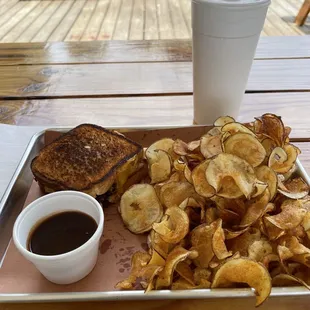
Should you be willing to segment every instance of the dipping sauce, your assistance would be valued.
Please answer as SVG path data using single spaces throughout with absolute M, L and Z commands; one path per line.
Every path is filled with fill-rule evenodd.
M 97 228 L 97 223 L 92 217 L 84 213 L 76 211 L 68 211 L 66 212 L 58 213 L 45 219 L 36 225 L 32 230 L 28 238 L 28 250 L 36 254 L 49 256 L 52 255 L 57 255 L 69 252 L 79 247 L 88 241 L 94 234 Z

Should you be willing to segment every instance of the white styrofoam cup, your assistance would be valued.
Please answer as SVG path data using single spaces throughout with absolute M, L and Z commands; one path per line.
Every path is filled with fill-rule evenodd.
M 194 109 L 194 123 L 199 124 L 212 124 L 217 117 L 227 115 L 237 118 L 245 90 L 260 34 L 262 30 L 270 0 L 192 0 L 193 71 Z
M 104 220 L 104 215 L 101 205 L 92 197 L 84 193 L 75 191 L 62 191 L 46 195 L 34 201 L 23 210 L 18 217 L 14 225 L 13 232 L 13 239 L 17 248 L 24 257 L 35 265 L 38 270 L 50 281 L 57 284 L 68 284 L 76 282 L 83 278 L 91 272 L 95 265 L 97 260 L 99 248 L 100 238 L 103 232 Z M 85 243 L 76 249 L 63 254 L 50 256 L 39 255 L 31 252 L 27 249 L 28 236 L 35 225 L 44 219 L 50 216 L 65 211 L 79 211 L 85 213 L 93 218 L 96 222 L 98 226 L 92 237 Z

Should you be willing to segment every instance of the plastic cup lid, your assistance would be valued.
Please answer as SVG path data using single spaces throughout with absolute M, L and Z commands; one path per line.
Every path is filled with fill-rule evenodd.
M 266 6 L 270 4 L 270 0 L 193 0 L 193 2 L 206 4 L 212 6 L 220 7 L 239 8 L 250 8 L 255 7 Z

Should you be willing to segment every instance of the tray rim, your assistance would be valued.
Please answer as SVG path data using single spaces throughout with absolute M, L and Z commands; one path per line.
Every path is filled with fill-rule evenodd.
M 211 289 L 181 290 L 177 291 L 165 290 L 153 291 L 146 294 L 142 291 L 115 291 L 93 292 L 33 293 L 0 293 L 0 303 L 29 302 L 53 302 L 92 301 L 100 301 L 143 300 L 158 300 L 181 299 L 210 299 L 233 298 L 246 298 L 255 296 L 254 290 L 250 288 L 244 288 L 240 289 Z M 72 126 L 55 126 L 41 130 L 34 134 L 29 141 L 22 157 L 10 181 L 0 202 L 0 212 L 5 204 L 18 177 L 24 167 L 28 157 L 40 137 L 48 130 L 63 132 L 67 131 L 73 128 Z M 299 285 L 294 287 L 278 287 L 272 288 L 269 298 L 278 297 L 310 296 L 310 291 L 306 288 Z M 107 126 L 104 128 L 127 131 L 142 130 L 151 130 L 176 128 L 184 128 L 199 127 L 196 125 L 184 125 L 158 126 L 154 125 L 150 126 L 144 126 Z M 310 186 L 310 177 L 305 170 L 298 158 L 296 162 L 299 171 L 301 175 Z

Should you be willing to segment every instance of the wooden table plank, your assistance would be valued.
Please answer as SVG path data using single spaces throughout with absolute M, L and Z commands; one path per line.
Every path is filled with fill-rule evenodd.
M 118 96 L 137 95 L 192 94 L 192 64 L 188 62 L 155 62 L 153 63 L 96 64 L 46 66 L 33 65 L 15 66 L 0 66 L 0 97 L 6 99 L 10 97 L 18 98 L 39 97 L 68 97 L 91 96 Z M 310 59 L 291 59 L 289 60 L 262 60 L 254 61 L 246 90 L 250 92 L 299 91 L 310 91 Z
M 175 35 L 176 38 L 185 39 L 187 39 L 191 37 L 191 33 L 187 27 L 185 19 L 183 15 L 179 0 L 170 0 L 169 3 L 172 14 L 171 13 L 173 27 Z
M 161 97 L 138 97 L 116 98 L 94 98 L 66 99 L 31 100 L 4 100 L 0 101 L 0 123 L 20 125 L 31 125 L 38 126 L 42 125 L 57 126 L 75 126 L 84 122 L 89 122 L 104 126 L 127 125 L 131 126 L 136 125 L 188 125 L 192 124 L 193 117 L 192 96 L 163 96 Z M 310 93 L 271 93 L 269 94 L 246 94 L 244 98 L 240 113 L 239 121 L 246 122 L 250 121 L 264 113 L 269 112 L 281 115 L 285 123 L 293 128 L 292 137 L 306 138 L 310 138 L 309 115 L 308 111 L 310 99 Z
M 0 65 L 42 64 L 67 63 L 100 63 L 123 62 L 139 62 L 143 61 L 147 62 L 158 61 L 191 61 L 191 40 L 166 40 L 142 41 L 82 42 L 64 42 L 42 43 L 29 43 L 13 44 L 5 43 L 0 45 Z M 260 39 L 255 57 L 257 59 L 310 58 L 310 41 L 309 36 L 298 36 L 294 37 L 264 37 Z M 150 21 L 147 14 L 148 7 L 151 2 L 146 1 L 145 37 L 151 35 L 151 29 L 154 30 L 153 36 L 157 36 L 157 24 L 156 20 Z M 97 36 L 98 25 L 89 25 L 81 40 L 85 40 L 85 36 Z M 108 2 L 99 1 L 100 11 L 102 15 L 107 8 Z M 37 30 L 42 23 L 36 25 Z M 59 6 L 59 1 L 54 2 Z M 70 0 L 66 0 L 65 3 L 69 3 Z M 96 23 L 100 23 L 99 19 Z M 41 36 L 39 31 L 38 36 Z

